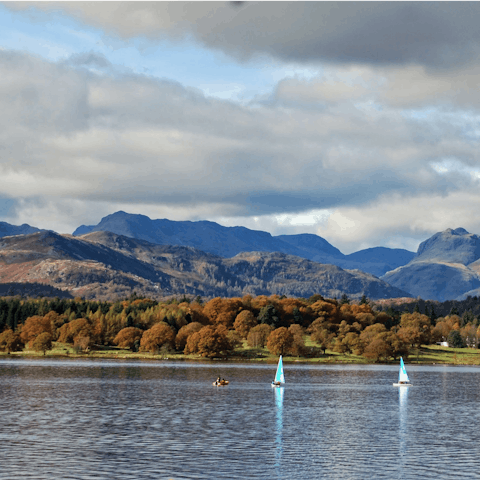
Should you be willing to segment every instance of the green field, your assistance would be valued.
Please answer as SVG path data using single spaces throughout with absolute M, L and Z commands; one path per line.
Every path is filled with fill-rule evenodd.
M 71 345 L 54 342 L 54 348 L 45 354 L 26 349 L 20 352 L 11 352 L 10 357 L 31 357 L 56 358 L 60 357 L 75 358 L 98 358 L 168 360 L 183 361 L 210 361 L 197 355 L 186 355 L 177 352 L 165 351 L 155 354 L 144 352 L 134 352 L 116 347 L 99 347 L 85 353 L 78 352 Z M 440 364 L 463 365 L 480 365 L 480 350 L 469 348 L 450 348 L 433 345 L 411 350 L 409 357 L 405 359 L 406 363 L 413 364 Z M 284 357 L 285 363 L 338 364 L 367 364 L 372 362 L 361 356 L 341 354 L 327 350 L 325 355 L 316 347 L 307 343 L 308 357 Z M 244 343 L 243 347 L 236 349 L 234 355 L 227 357 L 229 361 L 237 362 L 276 363 L 278 357 L 274 356 L 265 348 L 250 348 Z M 0 352 L 0 356 L 7 357 L 8 353 Z M 388 363 L 397 363 L 392 360 Z

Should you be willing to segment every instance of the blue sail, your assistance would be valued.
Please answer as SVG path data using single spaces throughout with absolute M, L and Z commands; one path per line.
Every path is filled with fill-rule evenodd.
M 284 375 L 283 366 L 282 356 L 280 356 L 279 360 L 275 377 L 275 382 L 285 383 L 285 379 Z
M 402 382 L 408 382 L 410 381 L 404 365 L 403 359 L 401 356 L 400 361 L 399 379 L 399 383 Z

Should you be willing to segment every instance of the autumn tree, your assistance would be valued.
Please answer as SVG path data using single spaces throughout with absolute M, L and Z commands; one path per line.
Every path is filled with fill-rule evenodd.
M 224 325 L 209 325 L 204 327 L 199 331 L 189 336 L 187 342 L 185 349 L 185 354 L 198 354 L 204 357 L 210 358 L 221 357 L 229 355 L 232 350 L 232 346 L 228 338 L 228 331 Z
M 257 322 L 252 312 L 248 310 L 242 310 L 237 316 L 234 323 L 234 328 L 243 338 L 247 338 L 250 329 L 257 325 Z
M 156 324 L 150 329 L 144 332 L 140 344 L 140 351 L 147 351 L 154 353 L 158 351 L 162 346 L 166 346 L 168 348 L 173 348 L 174 345 L 175 335 L 171 327 L 165 323 L 161 322 Z
M 383 358 L 386 359 L 391 356 L 391 350 L 390 346 L 381 335 L 378 335 L 372 339 L 372 340 L 365 348 L 363 355 L 367 358 L 376 362 Z
M 348 331 L 341 340 L 343 347 L 343 352 L 348 354 L 352 353 L 355 355 L 360 355 L 363 351 L 363 342 L 361 342 L 359 334 L 352 331 Z
M 187 325 L 183 326 L 178 332 L 175 339 L 175 347 L 177 351 L 184 351 L 187 341 L 189 336 L 201 330 L 205 326 L 198 322 L 192 322 Z
M 477 333 L 477 326 L 472 323 L 468 323 L 459 331 L 463 339 L 465 344 L 469 347 L 474 348 L 478 348 L 479 340 Z
M 243 306 L 241 299 L 237 298 L 227 299 L 223 299 L 218 297 L 218 298 L 213 299 L 206 303 L 203 309 L 203 313 L 209 318 L 212 324 L 221 324 L 228 328 L 232 326 L 237 315 Z
M 249 331 L 247 338 L 247 343 L 250 347 L 255 348 L 263 348 L 267 342 L 268 337 L 273 330 L 271 326 L 266 324 L 262 324 L 254 327 Z
M 386 332 L 387 332 L 387 328 L 382 324 L 376 323 L 365 328 L 360 334 L 360 339 L 364 344 L 366 346 L 379 334 Z
M 35 315 L 26 319 L 25 323 L 22 328 L 20 335 L 21 340 L 25 344 L 27 344 L 31 347 L 36 337 L 43 333 L 52 334 L 52 330 L 50 318 L 42 316 Z
M 121 348 L 127 348 L 133 351 L 136 351 L 136 346 L 138 346 L 144 332 L 140 329 L 135 327 L 126 327 L 119 332 L 116 336 L 112 342 Z
M 230 343 L 232 349 L 235 349 L 243 346 L 243 338 L 237 331 L 233 330 L 229 330 L 227 334 L 228 339 Z
M 299 324 L 292 324 L 287 330 L 292 334 L 293 338 L 293 342 L 290 351 L 291 351 L 291 355 L 296 356 L 300 356 L 304 355 L 305 351 L 304 330 Z
M 24 345 L 19 335 L 12 330 L 8 329 L 0 334 L 0 350 L 5 351 L 9 354 L 15 351 L 20 351 L 23 349 Z
M 311 341 L 317 344 L 323 352 L 324 355 L 327 348 L 329 348 L 335 336 L 333 332 L 330 331 L 329 327 L 330 323 L 322 316 L 313 321 L 309 327 L 307 331 L 311 333 Z
M 32 347 L 34 351 L 41 352 L 45 355 L 47 351 L 52 349 L 52 336 L 50 333 L 44 332 L 39 335 L 33 340 Z
M 281 327 L 271 332 L 267 340 L 267 348 L 272 354 L 277 355 L 284 355 L 291 352 L 291 348 L 294 341 L 294 337 L 292 333 L 285 327 Z
M 460 318 L 455 315 L 453 316 L 448 316 L 444 318 L 442 317 L 438 319 L 436 324 L 432 330 L 432 341 L 447 341 L 448 336 L 453 329 L 459 329 Z
M 83 318 L 78 318 L 67 323 L 58 329 L 59 334 L 58 341 L 64 343 L 74 343 L 77 337 L 90 338 L 92 337 L 92 325 L 87 319 Z
M 417 312 L 411 313 L 404 313 L 401 317 L 400 324 L 400 328 L 397 333 L 407 344 L 419 347 L 423 344 L 429 344 L 431 341 L 431 323 L 430 318 Z

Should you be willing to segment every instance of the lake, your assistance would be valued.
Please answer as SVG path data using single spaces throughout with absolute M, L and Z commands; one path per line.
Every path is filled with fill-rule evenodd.
M 406 365 L 413 387 L 392 387 L 398 376 L 397 366 L 317 365 L 284 364 L 287 386 L 277 389 L 270 387 L 277 366 L 224 363 L 186 363 L 109 360 L 4 359 L 0 360 L 0 479 L 90 480 L 107 479 L 343 479 L 480 479 L 480 367 L 470 367 Z M 225 388 L 211 386 L 218 375 L 231 381 Z

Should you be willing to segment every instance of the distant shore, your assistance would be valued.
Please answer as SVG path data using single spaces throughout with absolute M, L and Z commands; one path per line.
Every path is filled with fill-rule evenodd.
M 194 355 L 187 355 L 177 352 L 166 352 L 159 354 L 154 354 L 146 352 L 135 352 L 114 347 L 104 347 L 84 353 L 78 353 L 69 345 L 56 343 L 52 350 L 44 353 L 26 349 L 20 352 L 13 352 L 9 354 L 0 351 L 0 358 L 37 358 L 50 359 L 54 358 L 76 359 L 147 360 L 185 362 L 211 362 L 222 361 L 234 363 L 244 363 L 275 364 L 279 358 L 272 355 L 266 350 L 260 352 L 244 350 L 235 355 L 211 359 Z M 405 361 L 409 364 L 440 365 L 480 365 L 480 350 L 469 348 L 448 348 L 435 345 L 429 345 L 413 351 Z M 310 357 L 284 357 L 284 363 L 289 364 L 324 364 L 328 365 L 355 364 L 361 365 L 376 364 L 395 365 L 398 361 L 381 362 L 373 363 L 361 356 L 340 354 L 327 350 L 325 355 Z

